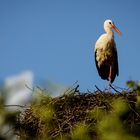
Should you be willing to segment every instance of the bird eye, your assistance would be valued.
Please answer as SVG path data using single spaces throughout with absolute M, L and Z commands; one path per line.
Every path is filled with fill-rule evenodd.
M 108 23 L 111 24 L 111 22 Z

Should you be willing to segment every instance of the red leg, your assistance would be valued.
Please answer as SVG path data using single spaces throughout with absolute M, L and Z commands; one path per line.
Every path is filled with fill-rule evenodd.
M 111 85 L 112 75 L 112 67 L 110 65 L 109 76 L 108 80 L 109 78 L 109 87 Z

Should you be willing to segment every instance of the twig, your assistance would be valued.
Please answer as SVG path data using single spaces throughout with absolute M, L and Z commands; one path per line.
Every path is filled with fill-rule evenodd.
M 111 85 L 114 86 L 114 87 L 119 89 L 122 90 L 128 91 L 130 88 L 124 88 L 117 86 L 113 84 Z
M 78 87 L 79 89 L 79 84 L 75 87 L 75 91 L 73 92 L 79 92 Z
M 91 91 L 87 89 L 87 92 L 91 94 L 92 92 Z
M 73 88 L 78 82 L 77 80 L 74 84 L 65 90 L 64 94 L 70 93 L 74 90 L 75 91 Z
M 5 107 L 18 107 L 23 108 L 27 106 L 22 105 L 2 105 Z
M 96 89 L 102 93 L 102 92 L 95 84 Z
M 114 91 L 119 93 L 122 94 L 121 92 L 117 90 L 110 84 L 109 85 Z
M 34 90 L 35 89 L 30 87 L 26 84 L 25 83 L 25 87 L 32 91 L 33 93 Z
M 35 87 L 40 90 L 42 92 L 48 91 L 45 89 L 40 88 L 42 87 L 37 86 Z

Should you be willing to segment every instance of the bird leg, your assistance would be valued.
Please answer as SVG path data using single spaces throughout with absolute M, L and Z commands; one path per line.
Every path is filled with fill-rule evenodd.
M 109 75 L 108 80 L 109 78 L 109 93 L 111 90 L 111 84 L 112 72 L 112 67 L 110 65 Z
M 111 85 L 112 75 L 112 67 L 110 65 L 109 76 L 108 80 L 109 78 L 109 85 Z

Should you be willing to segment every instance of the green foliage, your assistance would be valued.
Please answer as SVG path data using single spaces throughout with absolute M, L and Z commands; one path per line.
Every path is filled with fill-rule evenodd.
M 134 91 L 139 94 L 140 94 L 140 81 L 136 82 L 131 80 L 129 81 L 126 82 L 126 83 L 129 88 L 132 89 L 133 93 Z
M 127 81 L 127 84 L 130 90 L 126 91 L 122 91 L 121 93 L 115 93 L 101 92 L 85 93 L 81 94 L 77 89 L 73 88 L 69 88 L 65 91 L 63 95 L 58 97 L 51 97 L 49 93 L 45 90 L 38 89 L 33 91 L 33 99 L 30 104 L 30 105 L 21 112 L 9 112 L 6 108 L 4 104 L 4 99 L 0 96 L 0 138 L 8 139 L 12 138 L 2 133 L 5 125 L 9 124 L 13 126 L 13 131 L 19 136 L 19 140 L 27 140 L 31 139 L 40 140 L 98 140 L 139 140 L 140 138 L 139 129 L 140 131 L 140 82 Z
M 129 88 L 135 88 L 136 85 L 134 81 L 130 80 L 128 81 L 126 82 L 128 83 L 126 83 Z
M 84 137 L 86 140 L 90 140 L 90 137 L 88 133 L 89 130 L 87 129 L 89 129 L 87 124 L 86 124 L 82 122 L 81 123 L 77 123 L 76 126 L 75 126 L 73 131 L 71 132 L 72 140 L 83 140 Z
M 50 94 L 45 93 L 44 91 L 38 90 L 36 91 L 35 91 L 33 100 L 31 104 L 31 109 L 33 113 L 34 114 L 43 121 L 47 123 L 50 121 L 54 113 L 53 108 L 53 107 L 50 103 L 52 99 L 49 95 Z
M 125 130 L 123 126 L 123 123 L 120 118 L 122 114 L 123 115 L 128 109 L 128 105 L 125 100 L 124 100 L 120 98 L 116 99 L 118 100 L 113 101 L 112 106 L 113 110 L 105 115 L 102 116 L 97 124 L 97 131 L 100 136 L 100 140 L 114 140 L 123 139 L 132 140 L 136 140 L 139 138 L 135 138 L 137 137 L 131 135 L 126 131 Z M 102 109 L 101 112 L 103 112 Z M 99 110 L 98 111 L 99 113 Z

